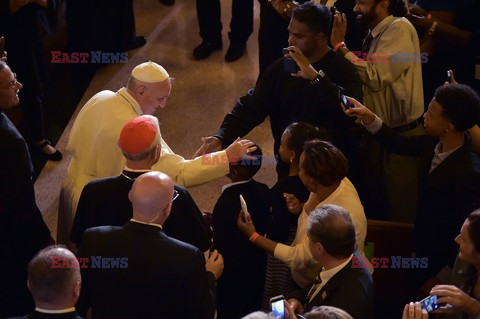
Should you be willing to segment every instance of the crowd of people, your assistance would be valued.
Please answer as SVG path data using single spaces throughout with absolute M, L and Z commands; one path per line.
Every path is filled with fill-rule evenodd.
M 411 272 L 419 295 L 411 295 L 412 300 L 434 295 L 437 303 L 431 315 L 419 300 L 406 305 L 402 314 L 390 313 L 391 318 L 420 319 L 446 314 L 480 319 L 480 85 L 471 51 L 479 53 L 480 1 L 420 1 L 410 5 L 403 0 L 309 1 L 261 1 L 259 42 L 260 74 L 255 87 L 239 98 L 216 132 L 205 138 L 192 160 L 174 153 L 162 137 L 156 111 L 166 107 L 173 83 L 167 70 L 152 60 L 135 66 L 124 87 L 115 92 L 104 90 L 91 97 L 81 109 L 73 125 L 66 150 L 72 155 L 59 197 L 58 228 L 56 246 L 37 206 L 32 180 L 32 166 L 26 141 L 3 112 L 21 103 L 32 129 L 33 146 L 53 161 L 63 158 L 44 136 L 41 97 L 43 76 L 35 84 L 27 70 L 43 71 L 37 16 L 28 18 L 32 25 L 19 25 L 25 17 L 59 5 L 53 0 L 12 0 L 0 2 L 0 30 L 12 44 L 0 59 L 0 252 L 7 257 L 0 267 L 0 317 L 45 318 L 220 318 L 278 318 L 270 312 L 270 301 L 280 296 L 285 318 L 375 318 L 374 268 L 368 263 L 355 267 L 357 260 L 366 260 L 367 218 L 415 224 L 415 257 L 428 260 L 428 267 Z M 192 52 L 199 61 L 221 47 L 220 1 L 196 0 L 202 43 Z M 269 116 L 279 179 L 272 188 L 254 179 L 264 160 L 261 146 L 243 137 Z M 252 29 L 252 1 L 233 0 L 230 45 L 224 60 L 231 63 L 242 56 Z M 201 212 L 187 189 L 224 176 L 232 181 L 224 186 L 210 217 Z M 128 19 L 118 51 L 141 46 L 146 39 L 136 36 L 131 1 L 121 1 Z M 446 82 L 433 76 L 432 65 L 452 69 Z M 448 62 L 454 48 L 464 53 L 463 66 Z M 297 72 L 285 72 L 285 59 L 294 61 Z M 420 57 L 425 51 L 433 62 L 422 65 Z M 19 41 L 28 26 L 30 41 Z M 70 5 L 87 5 L 72 0 Z M 166 6 L 174 1 L 162 0 Z

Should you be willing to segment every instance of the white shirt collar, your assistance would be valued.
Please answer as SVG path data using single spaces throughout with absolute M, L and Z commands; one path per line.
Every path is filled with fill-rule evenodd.
M 37 307 L 36 306 L 35 311 L 43 313 L 56 314 L 64 313 L 75 312 L 75 307 L 65 308 L 67 309 L 53 310 L 45 309 Z
M 326 284 L 331 278 L 348 264 L 351 260 L 353 256 L 352 254 L 345 262 L 331 269 L 327 270 L 323 270 L 323 268 L 319 275 L 321 280 L 322 280 L 322 283 Z
M 163 230 L 163 229 L 162 225 L 158 224 L 150 223 L 143 222 L 135 219 L 133 218 L 131 218 L 130 221 L 137 223 L 143 224 L 146 225 L 154 226 L 158 227 Z
M 434 155 L 440 158 L 441 162 L 442 161 L 454 152 L 460 148 L 463 144 L 454 149 L 451 150 L 446 152 L 440 153 L 441 146 L 441 142 L 439 142 L 435 147 L 434 151 Z
M 224 185 L 222 188 L 222 193 L 228 188 L 232 186 L 237 185 L 248 183 L 248 182 L 252 180 L 250 178 L 249 180 L 236 182 Z

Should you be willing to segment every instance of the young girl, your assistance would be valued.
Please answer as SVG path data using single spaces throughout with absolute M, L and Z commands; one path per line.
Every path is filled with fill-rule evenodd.
M 298 205 L 293 209 L 297 214 L 290 213 L 287 207 L 286 200 L 294 196 L 304 203 L 308 199 L 309 193 L 298 176 L 299 170 L 299 159 L 302 152 L 304 143 L 311 139 L 326 139 L 326 132 L 310 124 L 302 122 L 296 122 L 289 125 L 283 133 L 279 150 L 279 156 L 281 161 L 289 164 L 289 175 L 285 178 L 280 180 L 274 185 L 270 191 L 270 197 L 272 205 L 271 210 L 271 219 L 267 234 L 268 238 L 279 243 L 290 245 L 295 237 L 297 226 L 298 215 L 302 210 L 302 205 Z M 290 274 L 290 270 L 286 264 L 280 261 L 271 255 L 268 255 L 263 304 L 264 310 L 269 310 L 269 299 L 274 296 L 293 290 L 296 286 Z

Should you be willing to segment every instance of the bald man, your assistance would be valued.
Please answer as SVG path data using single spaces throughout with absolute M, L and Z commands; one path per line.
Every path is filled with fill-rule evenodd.
M 215 280 L 219 278 L 223 270 L 223 258 L 217 251 L 213 252 L 205 264 L 202 253 L 195 247 L 166 236 L 161 227 L 170 214 L 172 204 L 176 197 L 173 181 L 166 174 L 151 171 L 139 176 L 134 183 L 129 195 L 133 210 L 133 218 L 122 227 L 104 226 L 88 229 L 85 233 L 78 252 L 79 258 L 91 258 L 88 268 L 82 268 L 83 287 L 78 305 L 79 313 L 84 315 L 90 307 L 94 318 L 189 318 L 208 319 L 213 318 L 215 310 Z M 93 263 L 91 256 L 100 256 L 101 262 Z M 123 264 L 114 263 L 115 260 L 123 260 Z
M 158 119 L 150 115 L 142 115 L 127 122 L 122 129 L 118 141 L 118 145 L 126 159 L 126 164 L 121 174 L 115 176 L 92 180 L 83 189 L 78 205 L 69 239 L 79 247 L 84 230 L 92 227 L 106 225 L 121 226 L 132 218 L 132 205 L 128 198 L 128 194 L 137 177 L 151 170 L 153 165 L 159 160 L 161 149 L 160 139 L 161 137 Z M 173 204 L 170 216 L 164 225 L 164 231 L 168 236 L 193 245 L 203 251 L 209 250 L 212 245 L 212 231 L 205 222 L 201 212 L 186 188 L 175 184 L 174 189 L 180 194 Z M 66 229 L 68 225 L 64 225 Z
M 16 318 L 19 319 L 83 319 L 76 313 L 75 306 L 79 298 L 81 287 L 81 283 L 80 266 L 74 254 L 67 249 L 61 246 L 49 246 L 38 253 L 30 262 L 28 268 L 28 278 L 27 285 L 34 299 L 36 308 L 29 315 Z
M 142 114 L 153 115 L 157 110 L 165 107 L 172 87 L 172 80 L 167 71 L 161 66 L 151 61 L 140 64 L 133 69 L 126 87 L 122 88 L 116 92 L 105 90 L 98 93 L 89 100 L 81 110 L 74 123 L 71 131 L 67 149 L 72 155 L 71 161 L 61 189 L 59 209 L 57 242 L 68 244 L 68 235 L 83 187 L 93 179 L 107 177 L 119 174 L 125 165 L 125 159 L 117 145 L 117 140 L 123 126 L 128 121 Z M 219 178 L 229 173 L 229 167 L 225 161 L 236 162 L 241 153 L 245 153 L 246 148 L 254 144 L 244 140 L 234 142 L 230 147 L 223 151 L 212 153 L 219 160 L 211 162 L 225 163 L 222 165 L 203 165 L 201 156 L 191 160 L 187 160 L 173 152 L 162 138 L 160 160 L 151 169 L 161 171 L 170 176 L 177 184 L 187 187 L 198 185 Z

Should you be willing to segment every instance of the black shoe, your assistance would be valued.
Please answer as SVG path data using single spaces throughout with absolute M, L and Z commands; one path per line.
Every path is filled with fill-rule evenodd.
M 37 152 L 43 156 L 47 158 L 47 160 L 55 161 L 59 161 L 62 160 L 63 156 L 57 149 L 56 152 L 52 154 L 45 153 L 43 150 L 43 148 L 47 145 L 51 145 L 51 142 L 47 139 L 46 139 L 39 145 L 35 145 L 36 149 Z
M 246 47 L 246 43 L 231 43 L 229 47 L 225 56 L 225 61 L 230 62 L 236 61 L 242 57 L 245 51 Z
M 134 42 L 130 48 L 127 50 L 131 50 L 139 48 L 146 44 L 146 37 L 142 36 L 139 36 L 135 38 Z
M 166 6 L 172 6 L 175 2 L 175 0 L 160 0 L 161 3 Z
M 193 56 L 198 60 L 205 59 L 209 57 L 213 51 L 219 50 L 222 48 L 222 44 L 215 44 L 208 42 L 203 41 L 200 45 L 195 48 L 193 52 Z

